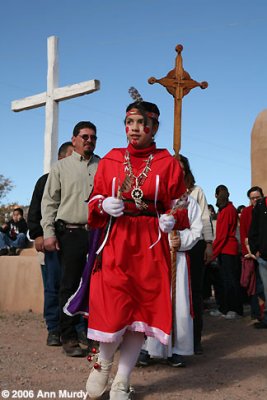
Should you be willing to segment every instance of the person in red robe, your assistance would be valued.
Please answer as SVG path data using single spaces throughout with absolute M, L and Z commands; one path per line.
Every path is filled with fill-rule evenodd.
M 165 149 L 157 149 L 154 139 L 158 128 L 159 108 L 154 104 L 142 100 L 130 104 L 126 110 L 125 126 L 128 143 L 127 148 L 114 148 L 100 162 L 95 178 L 93 192 L 89 202 L 89 225 L 94 228 L 105 227 L 105 234 L 91 278 L 89 302 L 88 337 L 101 343 L 97 361 L 91 371 L 85 388 L 91 398 L 99 398 L 106 389 L 115 351 L 120 347 L 118 370 L 110 390 L 110 399 L 128 399 L 130 395 L 129 382 L 130 374 L 135 365 L 146 335 L 157 338 L 163 344 L 167 345 L 171 332 L 172 318 L 170 290 L 170 252 L 167 234 L 174 228 L 183 229 L 188 223 L 187 210 L 175 210 L 173 206 L 178 198 L 186 192 L 181 168 L 177 160 Z M 101 255 L 101 267 L 98 263 Z
M 215 310 L 211 315 L 218 316 L 223 316 L 227 319 L 234 319 L 243 315 L 243 308 L 240 284 L 240 267 L 238 251 L 238 241 L 236 237 L 237 219 L 237 210 L 229 200 L 229 193 L 228 188 L 224 185 L 219 185 L 214 192 L 217 199 L 217 205 L 219 209 L 216 227 L 216 236 L 213 245 L 213 259 L 218 258 L 219 269 L 221 278 L 222 288 L 222 293 L 220 293 L 219 306 L 219 310 Z

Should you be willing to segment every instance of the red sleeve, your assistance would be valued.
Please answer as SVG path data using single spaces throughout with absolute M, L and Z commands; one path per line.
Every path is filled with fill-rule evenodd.
M 94 180 L 94 188 L 89 200 L 88 209 L 88 226 L 95 228 L 101 228 L 105 226 L 108 222 L 109 216 L 102 208 L 102 202 L 105 198 L 109 196 L 111 192 L 111 188 L 108 188 L 106 182 L 103 178 L 105 175 L 105 161 L 101 160 L 98 165 L 98 168 Z
M 182 170 L 179 162 L 174 158 L 173 157 L 172 169 L 170 174 L 169 183 L 169 191 L 171 196 L 171 200 L 177 199 L 181 197 L 186 191 L 186 187 L 184 181 L 183 171 Z
M 176 221 L 175 225 L 173 229 L 176 230 L 180 230 L 189 229 L 190 227 L 190 225 L 188 215 L 188 210 L 186 209 L 177 209 L 173 215 Z
M 186 189 L 184 181 L 183 172 L 179 163 L 175 157 L 169 157 L 169 163 L 167 172 L 168 178 L 167 182 L 163 183 L 167 185 L 166 188 L 168 195 L 163 200 L 166 215 L 171 212 L 170 205 L 173 201 L 179 199 L 185 192 L 186 194 Z M 188 216 L 188 211 L 184 208 L 178 208 L 173 214 L 176 221 L 174 228 L 176 230 L 183 230 L 190 227 Z M 166 159 L 163 159 L 163 162 L 166 162 Z
M 109 217 L 107 213 L 102 209 L 102 204 L 103 198 L 97 198 L 89 202 L 88 207 L 88 225 L 93 228 L 101 228 L 105 227 L 108 221 Z
M 166 193 L 165 197 L 160 201 L 163 201 L 163 206 L 167 214 L 170 210 L 171 201 L 179 199 L 185 192 L 186 194 L 186 189 L 184 181 L 183 173 L 179 163 L 174 157 L 169 157 L 161 160 L 163 169 L 167 163 L 164 181 L 161 181 L 162 188 L 160 188 L 161 193 Z

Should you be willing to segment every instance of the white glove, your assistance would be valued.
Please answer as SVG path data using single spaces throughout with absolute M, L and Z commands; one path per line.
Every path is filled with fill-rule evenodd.
M 114 217 L 118 217 L 122 215 L 123 215 L 124 205 L 123 201 L 114 197 L 107 197 L 102 203 L 102 207 L 105 212 Z
M 175 218 L 171 215 L 164 214 L 160 216 L 159 220 L 159 224 L 161 231 L 165 233 L 169 233 L 172 231 L 176 221 L 175 222 Z

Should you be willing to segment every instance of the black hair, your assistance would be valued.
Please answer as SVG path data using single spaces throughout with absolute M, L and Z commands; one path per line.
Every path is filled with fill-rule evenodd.
M 65 157 L 67 150 L 70 146 L 73 147 L 73 145 L 71 141 L 67 141 L 69 142 L 65 142 L 59 147 L 58 152 L 58 157 Z
M 222 185 L 217 186 L 215 192 L 215 193 L 217 196 L 223 194 L 221 195 L 226 195 L 224 196 L 229 197 L 229 193 L 228 189 L 225 185 L 221 184 Z
M 14 209 L 13 210 L 13 214 L 15 211 L 19 212 L 19 213 L 23 218 L 23 209 L 19 207 L 18 207 Z
M 77 137 L 81 129 L 86 128 L 92 129 L 95 133 L 96 135 L 97 131 L 96 127 L 92 122 L 88 121 L 80 121 L 80 122 L 76 124 L 73 130 L 73 136 Z
M 147 123 L 147 114 L 145 113 L 149 112 L 157 114 L 159 116 L 160 116 L 160 112 L 156 104 L 144 101 L 139 102 L 137 101 L 128 105 L 128 106 L 126 109 L 126 113 L 132 109 L 137 109 L 144 118 L 145 124 Z M 151 117 L 152 121 L 153 121 L 153 125 L 157 125 L 158 127 L 159 123 L 158 120 L 155 118 Z M 126 120 L 126 118 L 124 121 L 125 124 Z
M 237 208 L 237 213 L 240 214 L 245 207 L 246 209 L 246 206 L 244 205 L 239 205 Z
M 248 190 L 247 195 L 248 198 L 250 198 L 251 191 L 252 192 L 257 191 L 262 195 L 260 196 L 264 197 L 263 191 L 261 187 L 257 186 L 253 186 L 255 187 L 252 187 Z
M 181 154 L 178 155 L 178 160 L 183 164 L 184 176 L 184 181 L 187 189 L 191 189 L 194 187 L 195 183 L 195 179 L 190 167 L 189 159 Z
M 220 210 L 226 206 L 229 202 L 229 193 L 228 188 L 224 185 L 220 184 L 222 185 L 217 186 L 216 191 L 215 189 L 215 194 L 217 198 L 216 205 Z
M 215 212 L 215 210 L 213 205 L 212 204 L 208 204 L 208 209 L 212 211 L 214 214 Z

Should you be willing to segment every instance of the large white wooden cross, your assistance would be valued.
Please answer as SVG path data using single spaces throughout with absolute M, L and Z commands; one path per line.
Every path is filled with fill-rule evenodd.
M 36 95 L 13 101 L 11 104 L 11 109 L 16 112 L 39 107 L 41 106 L 45 106 L 45 127 L 44 150 L 44 173 L 46 173 L 50 170 L 52 163 L 57 160 L 58 138 L 58 105 L 59 101 L 65 100 L 91 93 L 100 89 L 100 81 L 96 80 L 91 80 L 63 87 L 58 87 L 58 37 L 52 36 L 48 38 L 47 44 L 48 50 L 48 61 L 47 84 L 47 91 Z

